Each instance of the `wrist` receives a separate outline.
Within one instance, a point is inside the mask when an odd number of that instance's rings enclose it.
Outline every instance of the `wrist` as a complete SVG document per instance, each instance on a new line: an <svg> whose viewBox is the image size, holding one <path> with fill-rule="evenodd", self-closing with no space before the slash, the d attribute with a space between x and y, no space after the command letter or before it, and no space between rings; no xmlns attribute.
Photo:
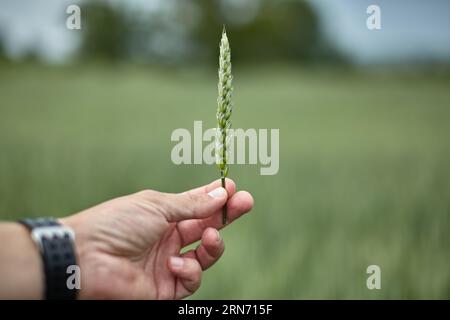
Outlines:
<svg viewBox="0 0 450 320"><path fill-rule="evenodd" d="M43 295L44 281L42 260L37 246L31 238L28 230L22 224L10 222L12 223L5 223L1 225L0 239L0 243L9 244L0 246L1 257L0 264L1 275L0 276L0 298L5 299L42 299ZM1 296L4 292L8 296Z"/></svg>
<svg viewBox="0 0 450 320"><path fill-rule="evenodd" d="M78 214L66 217L58 219L58 221L61 225L66 226L70 228L74 231L75 236L74 247L77 258L77 264L79 268L81 275L81 287L78 293L78 299L88 299L92 297L90 293L91 289L91 284L89 279L91 272L89 265L89 256L95 255L91 247L92 241L89 241L89 237L90 233L87 229L85 223L83 223L83 218Z"/></svg>
<svg viewBox="0 0 450 320"><path fill-rule="evenodd" d="M53 218L49 217L42 217L31 219L23 219L19 221L22 225L26 227L33 241L38 248L43 267L42 271L44 282L44 296L46 300L71 300L77 297L80 284L80 272L77 260L74 239L74 232L70 227L63 225Z"/></svg>

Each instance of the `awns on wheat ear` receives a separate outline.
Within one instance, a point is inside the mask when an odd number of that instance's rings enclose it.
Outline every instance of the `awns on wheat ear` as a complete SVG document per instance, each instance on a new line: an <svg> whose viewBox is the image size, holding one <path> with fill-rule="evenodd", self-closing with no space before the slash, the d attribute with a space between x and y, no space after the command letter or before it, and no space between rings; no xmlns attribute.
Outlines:
<svg viewBox="0 0 450 320"><path fill-rule="evenodd" d="M229 147L231 136L230 130L231 126L232 100L231 102L233 88L232 85L231 62L231 53L226 31L224 26L220 43L219 68L218 73L219 77L218 88L218 97L217 102L218 106L216 115L217 121L215 154L216 156L216 164L220 170L222 186L225 188L225 178L228 174L228 166L227 162L230 152ZM227 210L225 205L222 212L222 220L223 224L227 224Z"/></svg>

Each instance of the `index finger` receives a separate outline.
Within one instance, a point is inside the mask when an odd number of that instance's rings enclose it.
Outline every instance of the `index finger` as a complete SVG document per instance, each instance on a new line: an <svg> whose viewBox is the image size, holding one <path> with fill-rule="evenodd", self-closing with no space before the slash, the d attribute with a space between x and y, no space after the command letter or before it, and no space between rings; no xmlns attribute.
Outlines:
<svg viewBox="0 0 450 320"><path fill-rule="evenodd" d="M221 209L205 219L191 219L178 222L177 227L182 243L182 247L190 244L200 239L203 232L209 227L220 229L224 227L222 223L222 214ZM253 197L247 191L239 191L230 198L227 203L229 224L251 210L254 202Z"/></svg>

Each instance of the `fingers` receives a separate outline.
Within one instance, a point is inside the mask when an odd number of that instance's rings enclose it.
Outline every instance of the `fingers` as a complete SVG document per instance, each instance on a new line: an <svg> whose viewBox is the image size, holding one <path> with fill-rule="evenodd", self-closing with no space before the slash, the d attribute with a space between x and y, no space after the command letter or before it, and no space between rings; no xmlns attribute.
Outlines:
<svg viewBox="0 0 450 320"><path fill-rule="evenodd" d="M253 198L249 192L245 191L239 191L227 202L228 216L229 224L235 220L240 217L244 214L249 212L253 207L254 202ZM208 218L204 219L203 225L206 227L210 227L220 229L224 227L222 222L221 209L220 210Z"/></svg>
<svg viewBox="0 0 450 320"><path fill-rule="evenodd" d="M239 191L227 202L227 206L229 218L229 223L235 220L244 214L250 211L253 207L254 201L252 196L249 192L245 191ZM220 211L209 217L205 219L206 227L212 227L218 229L224 227L222 222L221 209Z"/></svg>
<svg viewBox="0 0 450 320"><path fill-rule="evenodd" d="M153 202L156 202L162 213L170 223L188 219L196 219L208 217L218 210L223 207L228 198L228 191L232 194L235 192L235 184L229 179L227 178L226 189L222 188L219 180L208 185L178 194L158 193L161 197L158 199L153 198Z"/></svg>
<svg viewBox="0 0 450 320"><path fill-rule="evenodd" d="M200 244L195 250L191 250L182 255L183 257L196 259L200 264L203 270L205 270L212 266L222 255L225 249L223 240L221 238L219 233L216 229L212 228L207 228L203 233Z"/></svg>
<svg viewBox="0 0 450 320"><path fill-rule="evenodd" d="M183 247L199 240L205 230L209 227L216 229L220 229L224 227L222 223L221 208L219 208L213 215L204 219L197 219L181 221L177 224L177 228L180 234L182 241L182 245ZM228 218L229 224L251 210L254 202L252 197L247 191L240 191L233 195L227 202Z"/></svg>
<svg viewBox="0 0 450 320"><path fill-rule="evenodd" d="M177 299L181 299L194 293L199 287L201 283L202 270L205 270L214 264L222 255L224 251L224 244L217 230L212 228L209 228L203 232L201 244L194 250L189 251L182 255L182 257L170 257L168 263L169 269L177 279L175 298Z"/></svg>
<svg viewBox="0 0 450 320"><path fill-rule="evenodd" d="M175 299L181 299L194 293L199 287L201 283L201 279L202 271L201 267L199 263L196 259L180 257L170 257L168 262L168 266L173 275L178 278L176 286L176 290Z"/></svg>

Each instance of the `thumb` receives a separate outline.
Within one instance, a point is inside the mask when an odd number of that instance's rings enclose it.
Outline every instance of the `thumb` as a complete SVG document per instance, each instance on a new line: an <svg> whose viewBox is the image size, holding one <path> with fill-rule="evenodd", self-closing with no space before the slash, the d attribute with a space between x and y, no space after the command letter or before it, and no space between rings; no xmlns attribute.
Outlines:
<svg viewBox="0 0 450 320"><path fill-rule="evenodd" d="M228 197L226 189L219 187L206 194L206 191L192 190L178 194L168 194L167 205L164 214L169 222L174 222L189 219L198 219L210 216L216 212L225 205Z"/></svg>

